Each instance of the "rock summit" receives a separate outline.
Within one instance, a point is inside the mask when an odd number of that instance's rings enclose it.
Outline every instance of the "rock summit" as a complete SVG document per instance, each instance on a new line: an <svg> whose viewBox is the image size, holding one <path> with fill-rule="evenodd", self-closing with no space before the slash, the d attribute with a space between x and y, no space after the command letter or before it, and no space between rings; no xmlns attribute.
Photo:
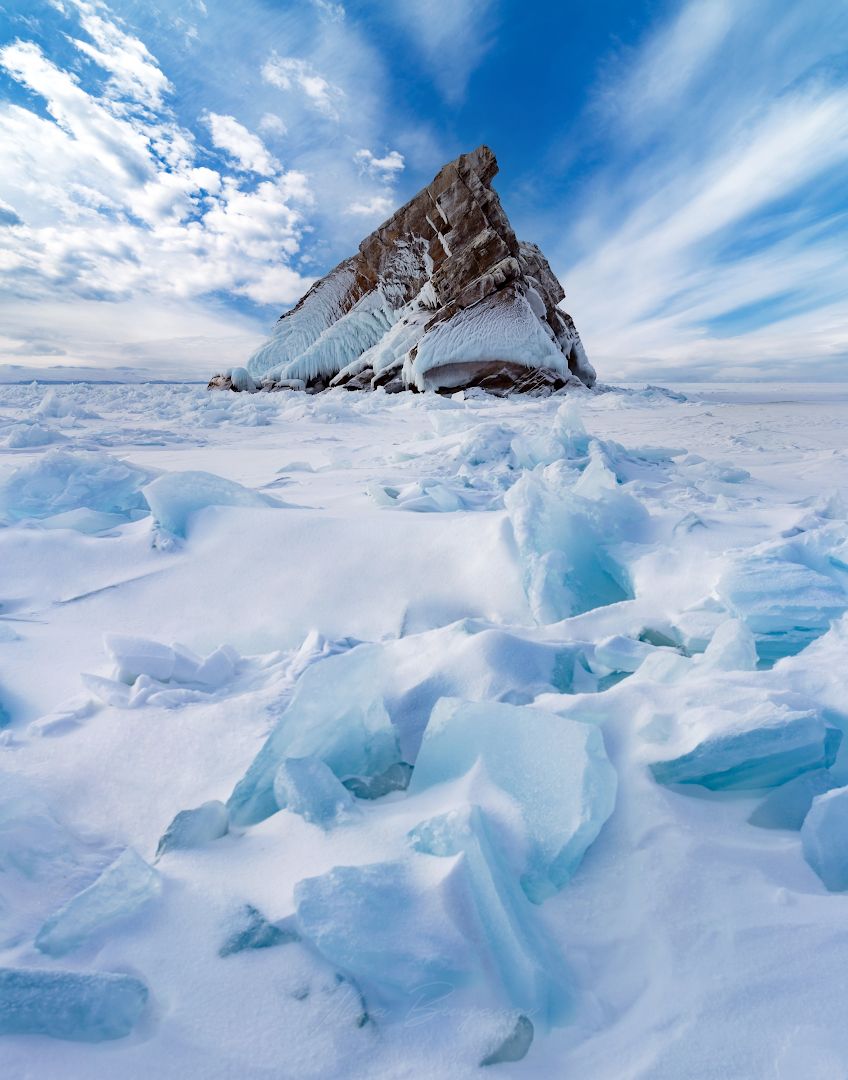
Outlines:
<svg viewBox="0 0 848 1080"><path fill-rule="evenodd" d="M538 246L518 240L491 184L499 166L490 148L483 146L442 167L434 180L360 243L359 250L314 284L292 309L281 316L272 334L243 367L213 378L209 386L243 391L296 389L318 392L326 388L453 391L476 386L500 395L516 392L549 393L571 387L591 387L596 378L571 317L559 307L565 293Z"/></svg>

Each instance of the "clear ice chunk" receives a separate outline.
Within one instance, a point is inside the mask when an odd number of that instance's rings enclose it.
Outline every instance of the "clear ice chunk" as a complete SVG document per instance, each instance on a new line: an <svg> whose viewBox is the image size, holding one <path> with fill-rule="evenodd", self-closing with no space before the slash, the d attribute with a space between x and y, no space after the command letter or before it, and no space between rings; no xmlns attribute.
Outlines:
<svg viewBox="0 0 848 1080"><path fill-rule="evenodd" d="M748 819L750 823L761 828L795 830L800 830L815 798L839 785L829 770L819 769L804 773L773 790L753 812Z"/></svg>
<svg viewBox="0 0 848 1080"><path fill-rule="evenodd" d="M656 780L663 784L697 784L712 790L739 790L776 787L808 771L829 768L834 762L842 737L841 731L827 724L817 712L810 710L795 710L767 704L753 713L738 729L702 739L692 750L678 757L653 763L650 767Z"/></svg>
<svg viewBox="0 0 848 1080"><path fill-rule="evenodd" d="M159 841L156 853L157 858L170 850L190 849L200 847L227 834L229 821L228 815L225 805L217 800L211 800L196 808L181 811L174 818Z"/></svg>
<svg viewBox="0 0 848 1080"><path fill-rule="evenodd" d="M481 762L488 779L515 802L520 812L527 850L516 868L526 895L537 904L563 887L571 877L615 806L617 775L608 758L600 729L541 709L497 703L474 703L445 697L436 703L427 727L408 790L411 795L466 774Z"/></svg>
<svg viewBox="0 0 848 1080"><path fill-rule="evenodd" d="M286 809L304 818L308 822L328 829L352 817L357 811L353 796L324 762L316 757L286 758L279 766L275 774L273 785L274 797L280 809Z"/></svg>
<svg viewBox="0 0 848 1080"><path fill-rule="evenodd" d="M0 1035L31 1034L82 1042L98 1042L121 1038L129 1034L144 1010L148 997L148 989L142 981L130 975L122 974L2 968L0 972Z"/></svg>
<svg viewBox="0 0 848 1080"><path fill-rule="evenodd" d="M126 849L90 886L75 896L46 921L36 937L35 944L40 951L51 956L62 956L83 945L100 932L132 916L160 892L159 875L131 849Z"/></svg>
<svg viewBox="0 0 848 1080"><path fill-rule="evenodd" d="M848 891L848 787L840 787L815 797L801 828L802 851L807 862L818 875L829 891Z"/></svg>
<svg viewBox="0 0 848 1080"><path fill-rule="evenodd" d="M241 826L263 820L279 809L274 793L274 779L281 762L290 757L316 757L325 762L337 777L377 775L401 759L396 734L378 689L384 681L382 649L378 646L362 645L348 652L332 656L307 669L300 678L290 703L244 776L237 784L228 802L231 822Z"/></svg>
<svg viewBox="0 0 848 1080"><path fill-rule="evenodd" d="M520 1013L515 1021L511 1031L503 1041L480 1061L481 1067L522 1060L529 1050L534 1038L534 1027L530 1018Z"/></svg>

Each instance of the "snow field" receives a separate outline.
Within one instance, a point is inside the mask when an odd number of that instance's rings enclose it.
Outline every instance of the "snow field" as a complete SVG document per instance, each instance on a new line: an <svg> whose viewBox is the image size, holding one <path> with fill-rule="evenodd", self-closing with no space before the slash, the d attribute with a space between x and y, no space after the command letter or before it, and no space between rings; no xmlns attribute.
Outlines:
<svg viewBox="0 0 848 1080"><path fill-rule="evenodd" d="M838 1020L848 883L844 669L848 646L848 527L846 513L848 394L785 403L785 395L670 393L654 388L538 400L369 394L212 395L193 387L31 386L0 390L2 606L0 610L0 771L0 1064L5 1075L168 1077L367 1076L581 1075L594 1077L767 1076L838 1076L848 1068L848 1041Z"/></svg>

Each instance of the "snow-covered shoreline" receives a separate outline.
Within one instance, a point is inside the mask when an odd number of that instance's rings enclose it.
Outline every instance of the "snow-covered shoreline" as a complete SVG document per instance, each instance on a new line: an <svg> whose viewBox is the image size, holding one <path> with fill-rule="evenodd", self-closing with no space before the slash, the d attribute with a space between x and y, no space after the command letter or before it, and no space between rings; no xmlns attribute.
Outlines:
<svg viewBox="0 0 848 1080"><path fill-rule="evenodd" d="M0 1039L2 1074L80 1077L473 1076L547 987L562 1009L532 1016L537 1034L524 1061L495 1066L500 1076L839 1076L848 1066L848 1041L838 1020L848 897L828 891L805 859L798 830L756 828L747 821L777 781L745 741L745 731L779 729L796 761L827 766L826 733L846 725L843 670L848 650L848 384L677 386L534 400L372 394L210 394L194 386L78 386L0 386L0 566L0 702L10 719L0 738L0 765L24 817L0 802L0 967L122 973L146 985L150 998L128 1037L90 1045L17 1034ZM542 779L532 798L501 772L497 754L456 776L431 763L408 790L354 803L353 819L321 825L288 778L288 809L234 821L226 837L160 856L155 889L136 873L139 908L98 929L59 960L34 945L42 925L127 848L152 864L161 835L179 812L229 798L303 686L304 728L276 738L288 756L317 755L337 772L363 748L318 727L334 699L357 705L368 733L395 732L404 761L428 753L428 716L439 697L496 703L603 737L602 750L570 752L586 779L605 753L617 778L614 809L598 807L574 865L550 878L530 806L557 806L564 792ZM481 905L481 873L496 881L477 937L452 906L442 870L451 859L471 868L467 887ZM248 907L305 938L220 956ZM408 912L388 902L368 932L338 897L334 867L386 869L346 872L344 895L408 897ZM464 978L445 992L420 994L441 951L454 951ZM692 752L714 786L660 784ZM487 825L463 817L459 835L476 837L473 851L435 820L469 805L482 807ZM474 730L476 713L450 708L439 722L450 733ZM527 866L554 885L528 903ZM590 803L578 803L556 820L563 836ZM837 785L848 782L844 748L830 770ZM507 943L494 911L523 928ZM544 941L563 960L546 969ZM504 977L528 964L528 983ZM387 968L365 957L370 940Z"/></svg>

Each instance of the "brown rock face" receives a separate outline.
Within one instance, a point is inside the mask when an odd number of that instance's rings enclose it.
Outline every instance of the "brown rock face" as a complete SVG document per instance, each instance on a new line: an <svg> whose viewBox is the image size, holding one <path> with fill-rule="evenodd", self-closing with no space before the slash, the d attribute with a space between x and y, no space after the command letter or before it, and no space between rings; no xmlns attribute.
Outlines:
<svg viewBox="0 0 848 1080"><path fill-rule="evenodd" d="M234 389L249 388L250 377L265 389L306 388L314 391L333 385L356 389L454 390L477 385L498 394L517 392L545 393L572 385L593 386L595 376L570 316L558 307L565 293L538 247L518 240L491 185L498 168L493 152L484 145L444 166L433 181L360 244L359 251L313 285L297 305L281 317L271 338L248 360L247 369L235 369L228 384ZM224 387L226 376L212 383Z"/></svg>

